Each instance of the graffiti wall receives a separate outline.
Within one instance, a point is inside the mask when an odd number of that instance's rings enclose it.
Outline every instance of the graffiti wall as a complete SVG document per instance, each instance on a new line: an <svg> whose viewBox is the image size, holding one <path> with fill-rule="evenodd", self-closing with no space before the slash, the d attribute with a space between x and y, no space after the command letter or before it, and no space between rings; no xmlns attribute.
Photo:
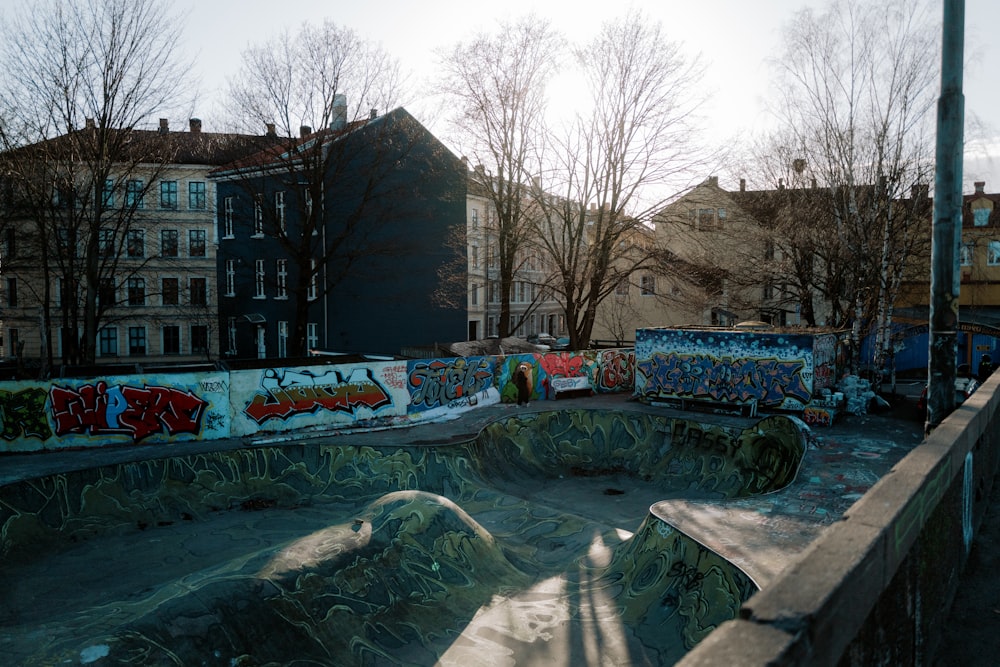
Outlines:
<svg viewBox="0 0 1000 667"><path fill-rule="evenodd" d="M379 419L405 416L409 398L407 387L407 361L395 361L343 365L288 368L271 368L236 371L231 372L232 386L230 397L233 436L243 436L261 432L279 432L324 425L334 427Z"/></svg>
<svg viewBox="0 0 1000 667"><path fill-rule="evenodd" d="M45 383L20 382L4 384L0 391L0 416L3 426L1 451L35 451L44 449L73 448L123 444L146 444L176 441L225 438L230 435L229 388L228 373L209 373L114 376L93 380L57 380Z"/></svg>
<svg viewBox="0 0 1000 667"><path fill-rule="evenodd" d="M803 410L814 392L833 379L831 355L835 347L827 334L766 333L724 330L662 329L641 329L637 331L635 355L635 389L637 394L648 399L676 399L748 405L755 401L760 408ZM817 384L817 362L822 369L823 380Z"/></svg>
<svg viewBox="0 0 1000 667"><path fill-rule="evenodd" d="M5 383L0 386L0 452L225 438L312 428L339 428L432 419L501 402L517 402L517 391L513 381L516 367L524 362L530 369L530 400L554 400L558 388L587 388L596 393L632 391L634 386L635 353L630 348L597 351L537 353L496 357L489 356L411 360L286 368L282 367L196 374L162 374L108 377L85 380Z"/></svg>

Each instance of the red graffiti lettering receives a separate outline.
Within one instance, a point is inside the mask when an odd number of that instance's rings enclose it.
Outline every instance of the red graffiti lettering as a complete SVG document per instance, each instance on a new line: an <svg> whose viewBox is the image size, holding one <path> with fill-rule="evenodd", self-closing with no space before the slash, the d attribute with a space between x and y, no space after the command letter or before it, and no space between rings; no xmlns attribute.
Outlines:
<svg viewBox="0 0 1000 667"><path fill-rule="evenodd" d="M167 387L155 386L134 387L123 385L108 386L106 382L100 381L93 385L85 385L75 388L52 386L50 390L50 407L57 437L72 434L128 434L136 443L158 432L173 436L183 433L199 434L201 421L207 402L190 392Z"/></svg>
<svg viewBox="0 0 1000 667"><path fill-rule="evenodd" d="M600 362L599 385L601 389L612 391L632 390L634 382L634 352L629 350L606 350L601 353Z"/></svg>
<svg viewBox="0 0 1000 667"><path fill-rule="evenodd" d="M262 386L266 393L255 395L243 412L258 424L274 418L285 420L297 415L314 413L320 410L351 413L360 407L366 407L374 411L393 402L391 397L372 377L369 369L356 369L347 381L343 380L338 372L333 369L318 377L309 371L285 371L279 378L278 371L269 369L264 375Z"/></svg>

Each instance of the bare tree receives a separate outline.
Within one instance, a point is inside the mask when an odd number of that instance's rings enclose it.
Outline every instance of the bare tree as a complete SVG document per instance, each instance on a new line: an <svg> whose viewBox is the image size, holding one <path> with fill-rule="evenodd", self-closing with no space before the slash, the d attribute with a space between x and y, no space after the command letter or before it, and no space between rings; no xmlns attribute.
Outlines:
<svg viewBox="0 0 1000 667"><path fill-rule="evenodd" d="M501 24L494 34L483 33L469 41L457 44L442 60L443 80L439 87L446 98L453 101L456 109L452 121L467 155L476 167L470 187L480 188L496 214L486 218L492 223L485 231L490 260L496 267L500 309L498 324L500 338L506 337L518 328L510 324L512 289L531 253L526 248L532 237L527 220L527 205L530 200L528 185L537 172L533 160L536 156L546 110L545 88L559 62L562 40L544 20L528 15L515 22Z"/></svg>
<svg viewBox="0 0 1000 667"><path fill-rule="evenodd" d="M661 263L663 253L651 239L653 216L664 207L669 192L706 158L698 146L694 119L701 100L694 90L701 69L697 59L690 60L681 53L680 46L667 38L661 26L639 13L630 13L624 18L605 24L593 42L574 51L586 77L592 105L563 134L552 133L539 161L544 165L534 187L534 233L554 274L549 284L563 305L573 348L589 342L599 305L624 280L645 269L653 269Z"/></svg>
<svg viewBox="0 0 1000 667"><path fill-rule="evenodd" d="M141 202L158 169L170 159L162 144L145 140L135 131L178 103L187 71L177 60L178 22L155 0L82 0L71 3L53 1L31 4L3 26L3 46L0 52L3 115L7 121L0 133L3 144L5 177L18 186L17 214L33 232L20 264L25 269L41 273L41 280L33 280L41 310L41 328L50 363L52 355L50 331L54 323L52 286L61 278L63 287L59 318L69 359L92 364L102 316L114 303L100 297L122 278L123 265L119 262L129 234L141 212ZM110 199L116 192L127 199L126 205L111 206ZM79 331L79 349L74 345Z"/></svg>
<svg viewBox="0 0 1000 667"><path fill-rule="evenodd" d="M776 105L783 130L791 136L791 147L805 163L804 173L829 192L828 233L837 237L836 251L825 258L827 278L831 280L826 293L834 313L845 313L857 302L863 322L872 323L877 339L876 366L881 367L889 350L889 333L894 305L908 261L913 257L915 245L926 240L927 202L923 187L931 179L933 163L932 111L936 93L938 40L930 3L904 0L835 0L821 13L803 9L786 29L784 50L776 62L782 94Z"/></svg>
<svg viewBox="0 0 1000 667"><path fill-rule="evenodd" d="M401 203L400 196L390 196L387 176L421 140L423 131L416 122L372 124L379 111L395 106L402 91L403 81L398 63L380 47L359 37L354 31L327 21L320 25L303 24L296 33L286 32L269 41L246 49L240 73L230 81L228 96L231 112L240 122L238 129L251 135L267 127L257 154L240 162L229 173L256 202L262 234L275 240L293 264L286 287L295 303L289 354L305 355L310 301L331 292L368 257L400 252L402 240L380 237L380 226L373 219L385 221L400 213L386 208ZM267 186L283 197L280 209L261 200ZM365 193L354 201L338 201L338 191ZM327 229L323 218L337 209L338 227ZM354 131L364 134L365 141L347 138Z"/></svg>

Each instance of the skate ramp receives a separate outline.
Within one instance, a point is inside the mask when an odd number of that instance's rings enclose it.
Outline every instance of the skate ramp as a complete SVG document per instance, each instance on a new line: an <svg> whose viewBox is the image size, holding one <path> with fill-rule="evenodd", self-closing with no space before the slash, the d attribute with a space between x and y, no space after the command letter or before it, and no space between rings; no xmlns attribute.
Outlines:
<svg viewBox="0 0 1000 667"><path fill-rule="evenodd" d="M466 443L303 445L264 447L112 466L2 487L4 559L0 579L8 592L0 606L3 648L16 664L189 664L500 665L671 664L735 612L757 588L745 573L649 512L649 505L668 497L733 498L774 491L794 479L805 447L794 421L774 416L742 430L628 411L570 410L523 414L489 424L478 437Z"/></svg>

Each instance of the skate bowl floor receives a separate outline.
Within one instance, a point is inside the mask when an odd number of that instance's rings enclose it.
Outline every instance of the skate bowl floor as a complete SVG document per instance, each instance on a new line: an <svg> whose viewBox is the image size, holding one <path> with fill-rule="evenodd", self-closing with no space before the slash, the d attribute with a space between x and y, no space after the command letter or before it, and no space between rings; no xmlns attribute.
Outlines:
<svg viewBox="0 0 1000 667"><path fill-rule="evenodd" d="M768 566L754 563L753 549L787 551L788 544L768 539L757 518L746 525L718 518L732 506L729 517L756 513L754 501L773 506L799 473L808 448L802 423L779 415L737 427L642 411L582 409L507 413L462 443L433 437L398 445L343 436L329 442L286 442L102 465L12 482L1 487L0 646L6 664L263 665L671 665L738 609L769 575ZM802 549L835 513L781 535ZM742 529L752 550L733 547ZM719 539L712 522L737 536Z"/></svg>

